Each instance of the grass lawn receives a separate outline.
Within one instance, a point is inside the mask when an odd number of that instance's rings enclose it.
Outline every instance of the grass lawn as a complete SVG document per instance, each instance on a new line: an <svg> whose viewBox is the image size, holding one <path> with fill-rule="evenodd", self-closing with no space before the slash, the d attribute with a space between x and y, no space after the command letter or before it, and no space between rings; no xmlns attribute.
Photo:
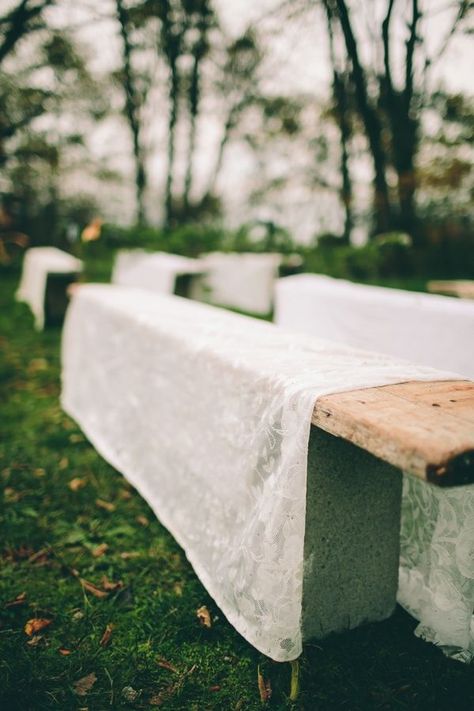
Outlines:
<svg viewBox="0 0 474 711"><path fill-rule="evenodd" d="M0 274L1 389L0 500L1 535L0 570L0 707L1 711L53 709L164 709L249 711L262 708L257 681L258 670L271 683L272 697L267 706L274 709L424 709L474 710L474 668L446 659L440 651L414 637L415 622L399 608L390 620L307 646L301 661L301 694L295 705L288 702L290 665L272 663L249 646L227 622L198 581L184 555L138 494L99 456L59 406L59 329L36 334L27 308L12 299L19 274L13 271ZM208 607L213 623L210 629L201 625L195 612L202 606ZM34 619L51 621L42 629L25 631L26 622Z"/></svg>

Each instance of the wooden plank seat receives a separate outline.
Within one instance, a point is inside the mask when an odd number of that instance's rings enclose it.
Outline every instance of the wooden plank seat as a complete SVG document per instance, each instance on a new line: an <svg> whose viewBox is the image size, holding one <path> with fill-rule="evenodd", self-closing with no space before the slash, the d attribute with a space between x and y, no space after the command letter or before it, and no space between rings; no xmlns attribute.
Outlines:
<svg viewBox="0 0 474 711"><path fill-rule="evenodd" d="M450 380L433 370L420 370L370 354L287 333L269 324L175 297L156 296L114 286L85 285L76 292L66 320L63 342L62 406L75 419L101 454L133 483L183 547L203 583L234 626L257 648L279 662L298 657L302 642L389 617L395 607L398 577L403 469L420 479L422 487L449 486L474 482L474 382ZM347 369L346 392L326 394L339 367ZM371 380L390 384L367 388Z"/></svg>
<svg viewBox="0 0 474 711"><path fill-rule="evenodd" d="M447 294L445 295L454 296L463 299L474 299L474 280L433 280L428 282L427 287L428 291L432 293Z"/></svg>
<svg viewBox="0 0 474 711"><path fill-rule="evenodd" d="M436 485L447 486L474 483L474 381L443 381L407 383L336 394L320 398L314 409L313 424L329 433L353 443L398 468Z"/></svg>

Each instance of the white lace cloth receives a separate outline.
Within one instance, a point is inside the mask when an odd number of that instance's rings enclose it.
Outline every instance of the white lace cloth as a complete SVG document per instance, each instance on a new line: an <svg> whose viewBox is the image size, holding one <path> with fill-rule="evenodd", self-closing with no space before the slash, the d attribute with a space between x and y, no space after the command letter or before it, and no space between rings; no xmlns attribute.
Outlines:
<svg viewBox="0 0 474 711"><path fill-rule="evenodd" d="M303 275L279 280L276 287L276 322L285 327L350 345L387 352L458 372L466 377L474 378L474 303L449 298L353 284L339 280L313 275ZM418 635L443 647L448 655L468 661L474 653L474 485L445 490L430 486L407 475L404 479L401 537L401 551L398 600L420 623L417 629Z"/></svg>
<svg viewBox="0 0 474 711"><path fill-rule="evenodd" d="M215 252L207 255L201 259L206 273L202 280L202 288L194 293L195 298L202 300L252 313L265 315L271 312L273 305L273 296L274 284L282 258L280 254L266 253L261 254L247 253L223 253Z"/></svg>
<svg viewBox="0 0 474 711"><path fill-rule="evenodd" d="M273 325L173 296L162 296L116 286L88 285L79 288L68 310L63 337L62 406L78 423L101 454L130 480L181 545L199 577L231 623L254 646L277 661L293 660L301 653L301 618L307 455L311 418L316 398L324 394L415 379L430 380L444 377L437 371L304 336L294 336Z"/></svg>
<svg viewBox="0 0 474 711"><path fill-rule="evenodd" d="M112 277L112 283L124 286L135 287L162 293L174 294L177 276L188 274L198 274L202 272L203 268L199 261L178 255L160 252L152 253L137 249L137 250L120 250L115 259Z"/></svg>
<svg viewBox="0 0 474 711"><path fill-rule="evenodd" d="M18 301L26 302L30 307L35 319L35 329L43 330L45 317L45 298L48 273L76 273L82 271L82 261L63 251L53 247L34 247L26 251L23 260L21 279L16 295Z"/></svg>

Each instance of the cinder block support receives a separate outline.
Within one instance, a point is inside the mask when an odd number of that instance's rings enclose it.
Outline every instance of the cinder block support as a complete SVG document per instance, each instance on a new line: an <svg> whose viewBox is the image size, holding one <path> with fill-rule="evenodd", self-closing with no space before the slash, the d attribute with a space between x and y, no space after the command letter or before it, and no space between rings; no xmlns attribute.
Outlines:
<svg viewBox="0 0 474 711"><path fill-rule="evenodd" d="M402 472L349 442L312 427L309 447L303 595L303 639L321 638L332 632L339 632L359 626L365 622L382 620L390 616L396 603L398 577Z"/></svg>

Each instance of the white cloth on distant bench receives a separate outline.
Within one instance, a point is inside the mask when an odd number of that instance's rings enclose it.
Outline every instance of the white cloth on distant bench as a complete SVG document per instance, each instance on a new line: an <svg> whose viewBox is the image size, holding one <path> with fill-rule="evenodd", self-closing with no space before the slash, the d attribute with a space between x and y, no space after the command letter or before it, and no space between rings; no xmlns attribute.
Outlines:
<svg viewBox="0 0 474 711"><path fill-rule="evenodd" d="M276 287L276 321L281 326L356 347L368 348L458 372L468 378L474 378L474 302L462 301L446 297L361 285L317 275L301 275L279 280ZM445 652L462 660L469 660L474 654L474 485L445 489L429 486L406 474L404 481L402 513L400 570L398 600L420 623L416 634L443 647Z"/></svg>
<svg viewBox="0 0 474 711"><path fill-rule="evenodd" d="M30 307L35 319L35 326L37 330L43 330L45 317L45 300L48 275L52 273L72 274L81 272L83 267L82 261L67 253L55 247L33 247L24 253L21 279L16 295L18 301L26 302Z"/></svg>
<svg viewBox="0 0 474 711"><path fill-rule="evenodd" d="M377 351L432 367L451 370L468 379L474 379L474 301L456 299L451 297L359 284L320 275L302 274L278 280L275 287L275 323L295 331L333 340L351 346Z"/></svg>
<svg viewBox="0 0 474 711"><path fill-rule="evenodd" d="M386 357L283 331L271 324L173 296L162 296L116 286L84 285L76 292L66 319L63 338L62 404L65 410L76 420L100 453L132 482L181 545L202 582L232 624L254 646L277 661L293 660L301 653L301 619L308 441L315 400L323 394L413 380L433 380L451 376Z"/></svg>
<svg viewBox="0 0 474 711"><path fill-rule="evenodd" d="M190 274L200 274L204 269L198 260L185 257L178 255L161 252L148 252L144 250L134 249L136 250L120 250L116 256L112 276L112 283L119 285L144 289L156 292L173 294L176 286L176 278L181 275Z"/></svg>
<svg viewBox="0 0 474 711"><path fill-rule="evenodd" d="M267 315L272 311L274 285L282 259L281 254L269 253L226 253L216 252L205 255L201 260L205 269L205 275L202 280L202 288L200 293L195 292L196 298L218 305L224 306L259 315Z"/></svg>

